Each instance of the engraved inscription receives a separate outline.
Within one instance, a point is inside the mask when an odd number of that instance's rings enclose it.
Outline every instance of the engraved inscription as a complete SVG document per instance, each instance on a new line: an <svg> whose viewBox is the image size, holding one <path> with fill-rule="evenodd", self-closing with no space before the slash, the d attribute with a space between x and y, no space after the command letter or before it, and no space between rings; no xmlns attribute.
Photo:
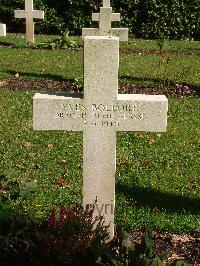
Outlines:
<svg viewBox="0 0 200 266"><path fill-rule="evenodd" d="M62 106L63 110L68 111L75 111L79 112L87 110L86 109L86 107L84 105L80 104L74 104L68 103L66 104L62 104Z"/></svg>
<svg viewBox="0 0 200 266"><path fill-rule="evenodd" d="M107 105L102 103L98 104L94 103L87 107L82 104L78 103L63 103L61 107L61 111L55 112L54 118L59 119L78 119L81 124L88 125L85 121L89 121L90 125L96 127L118 127L121 121L126 120L143 120L147 118L147 114L144 111L144 104L137 103L129 104L115 104Z"/></svg>
<svg viewBox="0 0 200 266"><path fill-rule="evenodd" d="M86 118L86 113L77 113L73 112L71 113L57 112L54 117L54 118L58 118L71 119L75 119L79 118L77 119L82 119Z"/></svg>
<svg viewBox="0 0 200 266"><path fill-rule="evenodd" d="M124 104L112 105L96 104L92 104L92 111L98 111L103 112L101 111L114 112L133 112L141 110L142 106L143 107L140 103L140 106L137 102L136 104Z"/></svg>

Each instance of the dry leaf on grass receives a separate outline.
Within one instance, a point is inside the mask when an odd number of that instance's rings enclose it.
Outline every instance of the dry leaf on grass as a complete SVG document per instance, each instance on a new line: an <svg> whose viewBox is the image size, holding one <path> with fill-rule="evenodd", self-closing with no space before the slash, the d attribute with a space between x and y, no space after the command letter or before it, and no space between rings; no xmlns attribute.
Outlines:
<svg viewBox="0 0 200 266"><path fill-rule="evenodd" d="M26 142L25 141L23 145L26 149L27 148L31 146L31 143L27 141Z"/></svg>
<svg viewBox="0 0 200 266"><path fill-rule="evenodd" d="M148 143L151 145L156 143L157 142L153 139L151 139L151 141L150 139Z"/></svg>
<svg viewBox="0 0 200 266"><path fill-rule="evenodd" d="M53 147L53 144L48 144L48 148L50 151Z"/></svg>

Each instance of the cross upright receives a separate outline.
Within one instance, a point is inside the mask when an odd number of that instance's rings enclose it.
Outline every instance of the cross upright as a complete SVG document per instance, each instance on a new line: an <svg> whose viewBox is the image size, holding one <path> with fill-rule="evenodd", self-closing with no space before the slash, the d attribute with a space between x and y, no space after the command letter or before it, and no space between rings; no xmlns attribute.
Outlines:
<svg viewBox="0 0 200 266"><path fill-rule="evenodd" d="M0 23L0 36L6 36L6 24L4 24Z"/></svg>
<svg viewBox="0 0 200 266"><path fill-rule="evenodd" d="M84 206L95 203L94 202L97 197L97 202L95 211L95 215L99 214L104 215L106 224L109 225L110 239L114 234L115 185L116 161L116 135L117 131L138 131L161 132L166 132L168 103L167 99L164 95L118 94L119 43L119 38L114 36L88 36L84 38L84 94L78 94L74 93L61 95L42 94L38 93L33 97L33 128L36 130L54 130L83 131L83 202Z"/></svg>
<svg viewBox="0 0 200 266"><path fill-rule="evenodd" d="M110 0L103 0L103 7L110 7Z"/></svg>
<svg viewBox="0 0 200 266"><path fill-rule="evenodd" d="M34 24L33 20L34 18L39 19L44 19L44 11L36 10L33 9L33 0L25 0L25 10L14 10L15 18L25 18L26 20L26 40L30 42L34 43Z"/></svg>
<svg viewBox="0 0 200 266"><path fill-rule="evenodd" d="M121 41L127 41L128 39L128 29L126 28L112 28L111 24L113 20L114 21L120 21L120 13L114 13L112 12L112 8L110 5L110 0L103 0L103 7L100 7L100 13L92 13L92 21L98 21L99 23L99 28L83 28L82 31L82 35L83 37L88 36L117 36L119 37Z"/></svg>

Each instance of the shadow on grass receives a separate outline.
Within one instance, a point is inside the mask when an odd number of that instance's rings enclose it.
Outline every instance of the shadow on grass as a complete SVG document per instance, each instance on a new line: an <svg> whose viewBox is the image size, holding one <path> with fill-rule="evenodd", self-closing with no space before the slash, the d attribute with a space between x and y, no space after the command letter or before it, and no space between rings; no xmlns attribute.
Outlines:
<svg viewBox="0 0 200 266"><path fill-rule="evenodd" d="M3 72L11 75L14 76L15 76L17 72L21 78L24 77L29 77L37 79L42 79L40 80L48 79L58 81L68 81L72 83L76 82L75 81L75 79L69 78L64 78L63 76L59 75L52 74L48 73L39 73L23 72L18 72L11 70L5 70L1 72Z"/></svg>
<svg viewBox="0 0 200 266"><path fill-rule="evenodd" d="M158 190L156 190L149 188L144 188L137 186L130 187L124 184L117 184L116 187L116 192L120 194L122 194L127 198L127 202L136 202L140 206L145 206L149 207L153 210L156 206L159 210L163 209L168 212L171 213L178 212L194 214L199 214L200 212L200 200L198 199L192 199L188 197L169 193L165 192L165 193Z"/></svg>
<svg viewBox="0 0 200 266"><path fill-rule="evenodd" d="M0 45L2 46L13 47L16 46L11 42L0 41Z"/></svg>
<svg viewBox="0 0 200 266"><path fill-rule="evenodd" d="M4 41L0 41L0 46L4 46L8 48L16 48L14 49L20 48L18 49L25 48L31 48L30 44L29 44L24 41L24 42L22 41L17 44L11 41L9 42Z"/></svg>

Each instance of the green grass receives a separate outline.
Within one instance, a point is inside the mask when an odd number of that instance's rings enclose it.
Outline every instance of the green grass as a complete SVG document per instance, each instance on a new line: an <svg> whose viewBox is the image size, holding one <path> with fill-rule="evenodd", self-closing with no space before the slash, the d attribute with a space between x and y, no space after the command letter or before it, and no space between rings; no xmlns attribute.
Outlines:
<svg viewBox="0 0 200 266"><path fill-rule="evenodd" d="M1 64L0 67L0 78L3 79L13 78L18 73L20 79L72 79L72 80L81 78L83 75L83 50L74 51L58 50L53 51L47 50L36 50L24 47L26 43L23 36L9 35L8 37L0 38L0 44L15 44L15 48L3 47L0 51ZM120 63L119 78L121 83L136 83L153 84L161 79L167 79L171 84L180 83L185 83L192 87L197 87L200 83L200 77L199 73L200 65L199 55L182 55L166 54L163 58L156 54L145 55L141 54L126 54L122 52L120 54ZM194 51L199 51L200 47L199 42L195 42L183 41L179 42L175 41L171 41L170 44L166 45L168 51L180 50L185 52ZM155 41L134 40L134 39L126 43L120 45L126 48L128 47L143 51L144 49L153 50L158 49ZM55 36L40 36L36 39L43 42L48 39L55 38Z"/></svg>
<svg viewBox="0 0 200 266"><path fill-rule="evenodd" d="M187 98L169 98L169 112L167 132L162 134L154 133L117 133L116 208L116 223L130 230L143 229L149 222L157 230L181 233L200 232L200 177L199 172L200 158L199 154L200 124L199 119L200 113L198 97L189 97ZM0 109L1 113L0 128L1 160L0 174L1 178L1 195L10 201L13 208L23 213L25 212L36 218L43 218L49 211L53 203L59 205L63 203L69 205L82 201L82 133L64 132L60 131L52 132L40 132L32 130L32 102L33 92L9 91L5 88L0 91ZM0 80L11 78L18 72L21 79L43 79L50 78L58 80L63 79L76 78L82 76L82 51L61 51L33 50L25 48L10 48L0 47L0 53L1 63ZM121 54L120 77L121 82L136 82L144 81L152 83L156 80L156 67L158 63L157 55L129 55ZM198 87L200 83L197 75L199 63L196 56L174 56L169 68L171 80L175 82L184 82ZM181 77L181 68L185 65L190 66L189 72ZM58 185L57 180L64 179L64 186ZM138 43L142 42L151 49L149 42L139 40ZM198 49L195 45L191 45L192 50ZM177 41L177 50L181 45ZM14 37L8 36L6 40Z"/></svg>
<svg viewBox="0 0 200 266"><path fill-rule="evenodd" d="M199 51L200 49L200 43L197 41L182 41L170 40L166 40L164 44L163 50L166 51L170 52L171 51L191 51L189 52L195 51ZM158 50L157 40L153 40L133 39L129 39L128 43L126 42L121 42L121 46L122 48L126 48L140 50Z"/></svg>
<svg viewBox="0 0 200 266"><path fill-rule="evenodd" d="M184 41L169 40L171 41L166 40L165 43L164 48L163 46L164 51L199 51L200 49L200 43L197 41L190 41L182 40ZM158 50L157 40L153 40L133 39L130 39L130 37L128 42L120 42L120 47L122 48L126 48L138 50ZM27 43L25 39L25 35L21 34L10 34L8 33L6 37L0 37L0 42L4 43L8 45L12 45L18 47L22 47L27 46ZM40 43L44 42L48 40L52 40L58 37L59 36L51 35L46 36L44 35L36 35L36 43ZM79 44L83 44L82 38L78 37L73 37L78 40Z"/></svg>
<svg viewBox="0 0 200 266"><path fill-rule="evenodd" d="M138 227L138 216L141 223L144 227L148 220L161 230L175 230L179 232L194 230L200 231L200 214L199 210L200 204L200 185L199 166L200 162L199 153L199 148L200 124L198 119L200 114L199 105L199 99L187 98L189 99L170 99L168 125L167 133L161 134L133 133L125 133L118 135L118 162L119 164L117 178L117 198L117 202L120 206L117 218L131 228ZM158 212L153 212L154 208L158 208Z"/></svg>

